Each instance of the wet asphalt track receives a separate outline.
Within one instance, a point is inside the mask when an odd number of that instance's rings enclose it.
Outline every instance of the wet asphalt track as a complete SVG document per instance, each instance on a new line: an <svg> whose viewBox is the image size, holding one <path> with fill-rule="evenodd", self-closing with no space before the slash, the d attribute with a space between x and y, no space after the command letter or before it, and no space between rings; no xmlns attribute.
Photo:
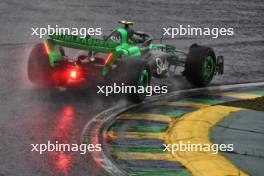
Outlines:
<svg viewBox="0 0 264 176"><path fill-rule="evenodd" d="M87 121L95 115L105 109L124 101L117 99L105 98L84 91L80 92L40 91L28 82L26 75L26 68L27 58L33 43L41 40L30 36L32 27L43 27L47 24L74 27L102 27L104 34L117 26L116 21L125 18L135 21L138 29L149 32L158 38L161 34L163 26L174 26L178 23L202 26L217 26L221 25L235 28L235 36L216 39L202 38L195 38L172 40L165 41L176 45L181 49L187 49L190 44L194 42L207 44L214 47L216 52L226 57L226 72L224 76L219 77L214 80L213 85L263 81L264 67L264 44L263 33L264 23L263 19L264 5L262 0L246 1L201 1L193 0L186 2L171 0L167 1L145 0L127 1L117 0L113 1L103 0L54 1L48 0L41 1L25 0L1 0L0 5L1 18L0 37L0 146L0 175L76 175L105 175L101 168L92 161L89 155L81 155L74 153L45 154L41 156L35 153L30 152L30 143L45 143L49 140L56 140L67 143L74 143L79 142L82 129ZM177 81L167 80L168 84L173 84L172 89L181 89L191 87L182 79Z"/></svg>

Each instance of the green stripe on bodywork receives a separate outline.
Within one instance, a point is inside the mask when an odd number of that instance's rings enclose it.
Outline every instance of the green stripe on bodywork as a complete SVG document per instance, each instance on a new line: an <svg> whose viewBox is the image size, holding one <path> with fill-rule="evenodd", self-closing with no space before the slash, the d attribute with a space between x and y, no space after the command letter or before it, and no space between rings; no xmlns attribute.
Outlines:
<svg viewBox="0 0 264 176"><path fill-rule="evenodd" d="M192 176L190 175L192 174L185 169L181 168L176 169L160 168L129 168L132 170L127 174L130 176Z"/></svg>
<svg viewBox="0 0 264 176"><path fill-rule="evenodd" d="M164 153L164 148L162 146L158 146L142 145L111 145L109 146L112 152L145 152L160 153Z"/></svg>

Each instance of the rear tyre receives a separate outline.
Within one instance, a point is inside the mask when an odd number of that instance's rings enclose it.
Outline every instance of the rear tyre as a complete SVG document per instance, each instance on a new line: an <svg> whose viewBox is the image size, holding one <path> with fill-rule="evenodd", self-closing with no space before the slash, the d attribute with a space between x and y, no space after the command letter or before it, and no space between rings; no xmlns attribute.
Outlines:
<svg viewBox="0 0 264 176"><path fill-rule="evenodd" d="M185 67L185 71L184 73L188 81L192 84L199 87L204 87L208 85L212 80L215 73L216 65L216 61L215 54L213 50L213 49L208 47L195 45L195 46L190 47L190 49L186 60Z"/></svg>
<svg viewBox="0 0 264 176"><path fill-rule="evenodd" d="M52 67L50 66L49 59L48 55L45 49L45 47L43 43L37 43L33 48L30 54L28 64L28 77L31 82L41 87L49 87L53 85L52 76Z"/></svg>
<svg viewBox="0 0 264 176"><path fill-rule="evenodd" d="M127 95L128 99L134 102L140 102L144 100L148 94L152 94L152 92L147 92L150 91L146 89L150 84L151 78L150 69L146 61L145 61L140 58L129 58L123 62L120 66L119 73L119 81L125 85L126 86L135 86L136 90L135 92L129 93Z"/></svg>

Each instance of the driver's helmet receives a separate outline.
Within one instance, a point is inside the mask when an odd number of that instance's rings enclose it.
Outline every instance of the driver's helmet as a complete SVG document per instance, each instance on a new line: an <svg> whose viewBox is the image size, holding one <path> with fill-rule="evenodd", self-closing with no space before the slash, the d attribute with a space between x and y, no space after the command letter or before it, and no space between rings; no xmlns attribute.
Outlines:
<svg viewBox="0 0 264 176"><path fill-rule="evenodd" d="M128 37L127 35L128 40L132 38L134 34L134 30L129 27L132 26L134 23L130 21L126 20L120 20L119 23L124 25L124 27L127 31L128 35L127 33Z"/></svg>
<svg viewBox="0 0 264 176"><path fill-rule="evenodd" d="M127 20L120 20L119 23L124 25L125 30L126 29L129 29L129 26L132 26L134 23Z"/></svg>

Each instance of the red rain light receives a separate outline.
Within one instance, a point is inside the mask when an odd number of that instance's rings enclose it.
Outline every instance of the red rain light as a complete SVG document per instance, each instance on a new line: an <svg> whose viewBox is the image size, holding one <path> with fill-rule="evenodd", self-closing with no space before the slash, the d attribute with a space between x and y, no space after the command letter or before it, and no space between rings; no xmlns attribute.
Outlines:
<svg viewBox="0 0 264 176"><path fill-rule="evenodd" d="M70 73L70 78L75 79L77 78L77 71L75 70L71 70Z"/></svg>
<svg viewBox="0 0 264 176"><path fill-rule="evenodd" d="M108 64L110 61L112 57L113 53L109 53L106 58L105 60L105 64Z"/></svg>
<svg viewBox="0 0 264 176"><path fill-rule="evenodd" d="M44 45L46 53L49 54L50 50L49 52L49 47L47 43L48 42L44 42Z"/></svg>

